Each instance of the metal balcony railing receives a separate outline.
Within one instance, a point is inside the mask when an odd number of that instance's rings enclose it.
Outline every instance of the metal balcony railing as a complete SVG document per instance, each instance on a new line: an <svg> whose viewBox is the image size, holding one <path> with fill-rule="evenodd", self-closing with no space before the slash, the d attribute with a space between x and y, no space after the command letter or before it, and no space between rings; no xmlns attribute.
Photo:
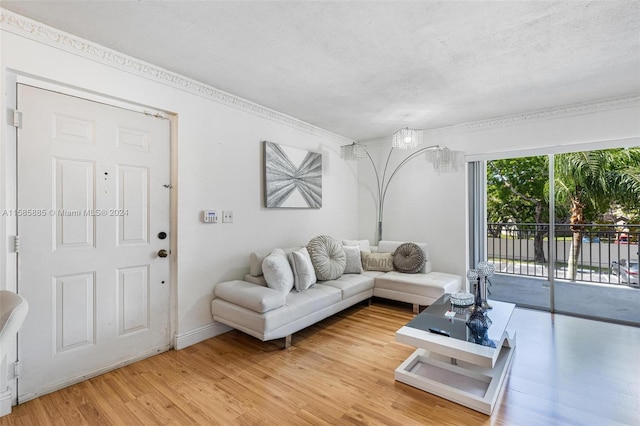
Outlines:
<svg viewBox="0 0 640 426"><path fill-rule="evenodd" d="M521 223L488 223L487 243L488 257L495 265L496 271L502 273L538 277L548 277L550 244L554 244L556 255L554 273L555 278L572 280L568 268L571 255L574 235L570 224L555 224L555 240L549 241L549 224ZM580 226L579 254L577 260L575 281L586 282L620 284L638 286L637 265L639 258L640 225L627 225L585 224ZM633 271L633 263L635 263L635 277Z"/></svg>

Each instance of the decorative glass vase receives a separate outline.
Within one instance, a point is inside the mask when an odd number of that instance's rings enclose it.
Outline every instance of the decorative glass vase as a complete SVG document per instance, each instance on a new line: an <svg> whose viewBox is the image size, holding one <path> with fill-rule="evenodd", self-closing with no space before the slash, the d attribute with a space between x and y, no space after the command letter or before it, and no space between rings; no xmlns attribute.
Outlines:
<svg viewBox="0 0 640 426"><path fill-rule="evenodd" d="M489 347L496 348L496 344L488 337L488 330L491 325L491 321L487 316L482 307L476 304L476 308L471 315L466 323L466 325L470 331L468 341L474 343Z"/></svg>

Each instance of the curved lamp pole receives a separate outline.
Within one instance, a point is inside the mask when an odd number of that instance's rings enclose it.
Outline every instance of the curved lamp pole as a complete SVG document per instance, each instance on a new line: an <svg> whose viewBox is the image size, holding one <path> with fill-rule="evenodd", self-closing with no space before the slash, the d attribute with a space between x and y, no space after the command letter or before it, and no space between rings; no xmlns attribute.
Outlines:
<svg viewBox="0 0 640 426"><path fill-rule="evenodd" d="M375 162L367 150L361 145L354 142L350 145L343 146L345 148L349 148L353 149L357 146L362 148L370 162L373 168L376 177L377 189L377 220L378 224L377 231L377 243L382 239L384 204L389 185L400 169L409 161L423 153L429 150L441 150L447 148L442 148L438 145L435 145L424 147L410 154L404 159L387 175L390 159L395 147L391 148L387 156L381 180Z"/></svg>

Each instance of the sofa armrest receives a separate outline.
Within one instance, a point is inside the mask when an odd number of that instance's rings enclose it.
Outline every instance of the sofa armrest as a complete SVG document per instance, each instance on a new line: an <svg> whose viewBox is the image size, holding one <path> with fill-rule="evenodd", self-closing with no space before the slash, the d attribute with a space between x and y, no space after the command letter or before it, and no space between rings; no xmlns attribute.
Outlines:
<svg viewBox="0 0 640 426"><path fill-rule="evenodd" d="M234 280L220 283L215 286L214 295L216 297L259 313L263 313L275 309L284 305L286 300L286 293L266 287L239 280Z"/></svg>

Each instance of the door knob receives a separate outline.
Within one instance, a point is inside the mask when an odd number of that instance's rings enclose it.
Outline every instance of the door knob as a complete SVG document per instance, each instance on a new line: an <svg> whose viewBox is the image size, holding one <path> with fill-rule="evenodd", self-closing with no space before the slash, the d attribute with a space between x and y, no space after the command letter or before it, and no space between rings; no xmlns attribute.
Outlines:
<svg viewBox="0 0 640 426"><path fill-rule="evenodd" d="M164 249L162 249L157 252L158 257L164 258L168 256L168 251Z"/></svg>

